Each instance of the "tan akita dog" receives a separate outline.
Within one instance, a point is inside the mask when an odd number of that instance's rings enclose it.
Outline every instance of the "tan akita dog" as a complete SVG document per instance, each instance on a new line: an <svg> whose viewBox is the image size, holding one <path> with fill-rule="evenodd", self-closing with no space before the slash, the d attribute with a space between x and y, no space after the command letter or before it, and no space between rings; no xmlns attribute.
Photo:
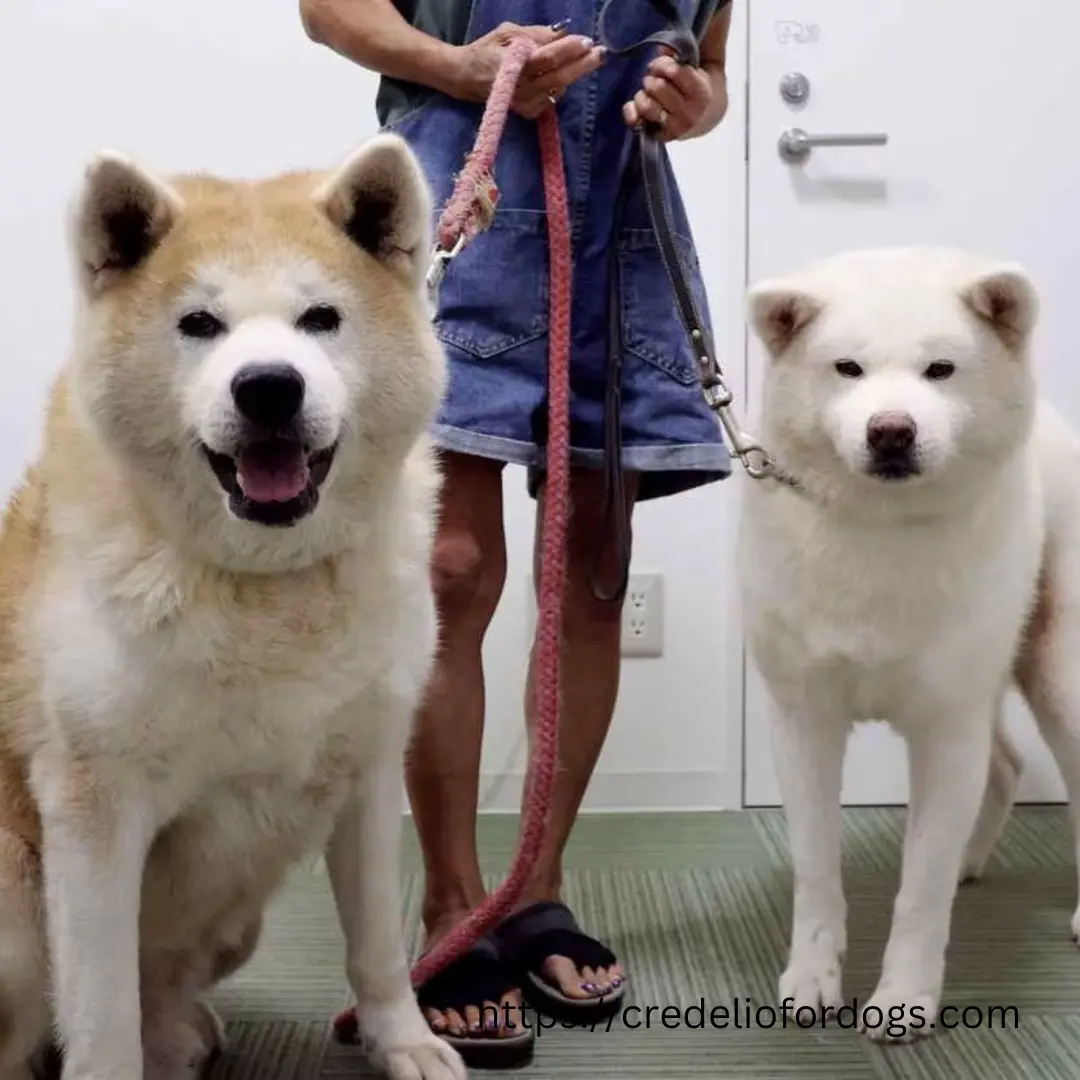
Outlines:
<svg viewBox="0 0 1080 1080"><path fill-rule="evenodd" d="M335 175L296 174L250 184L203 176L161 179L116 154L98 156L89 167L73 218L80 302L72 356L52 390L42 454L7 510L0 551L0 1080L23 1080L54 1019L64 1048L66 1080L172 1080L190 1076L220 1043L220 1027L200 995L251 956L265 906L289 870L311 852L325 851L347 946L346 971L360 1005L362 1032L378 1067L400 1080L459 1080L465 1073L457 1055L428 1029L410 989L397 888L403 751L433 651L436 631L427 570L438 475L425 436L444 384L444 359L430 326L422 282L429 246L430 197L417 162L401 140L383 135L367 143Z"/></svg>

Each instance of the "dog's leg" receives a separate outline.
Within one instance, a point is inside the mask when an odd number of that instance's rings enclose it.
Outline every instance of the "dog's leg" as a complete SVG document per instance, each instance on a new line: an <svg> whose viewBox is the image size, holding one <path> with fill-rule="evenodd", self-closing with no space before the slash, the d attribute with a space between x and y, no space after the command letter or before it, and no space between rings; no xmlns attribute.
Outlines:
<svg viewBox="0 0 1080 1080"><path fill-rule="evenodd" d="M198 1075L226 1046L224 1026L212 1007L199 997L208 988L243 965L254 951L261 931L261 916L248 917L235 921L206 948L177 956L150 957L144 964L142 983L143 1036L145 1060L144 1080L188 1080Z"/></svg>
<svg viewBox="0 0 1080 1080"><path fill-rule="evenodd" d="M842 961L846 950L846 909L841 880L841 792L843 761L849 726L834 715L827 718L779 710L774 713L773 740L777 772L782 794L794 868L793 927L788 965L779 982L780 1003L796 1010L805 1006L816 1009L840 1006Z"/></svg>
<svg viewBox="0 0 1080 1080"><path fill-rule="evenodd" d="M988 781L974 831L968 842L962 865L961 883L979 879L1006 825L1014 803L1023 768L1023 760L1005 726L1003 711L1000 707L995 722Z"/></svg>
<svg viewBox="0 0 1080 1080"><path fill-rule="evenodd" d="M1080 653L1080 582L1074 583L1058 567L1041 582L1039 602L1031 623L1025 645L1016 665L1017 682L1048 746L1053 754L1067 791L1077 868L1080 872L1080 671L1075 660ZM1080 907L1076 907L1071 924L1073 939L1080 946Z"/></svg>
<svg viewBox="0 0 1080 1080"><path fill-rule="evenodd" d="M44 930L40 913L39 868L36 854L20 836L0 827L0 1080L30 1080L29 1061L45 1040L50 1024Z"/></svg>
<svg viewBox="0 0 1080 1080"><path fill-rule="evenodd" d="M399 854L402 812L404 748L394 736L394 747L385 749L363 770L356 788L338 818L325 855L346 944L346 972L356 1000L361 1036L376 1066L393 1080L466 1080L465 1067L456 1051L432 1032L421 1013L411 985L403 935L399 875ZM406 721L399 725L402 734L409 729Z"/></svg>
<svg viewBox="0 0 1080 1080"><path fill-rule="evenodd" d="M246 907L217 924L209 943L182 954L144 957L142 984L143 1036L145 1059L145 1080L178 1080L197 1075L227 1047L224 1027L215 1010L200 996L216 983L234 973L250 959L261 935L262 915Z"/></svg>
<svg viewBox="0 0 1080 1080"><path fill-rule="evenodd" d="M139 981L139 914L142 875L154 828L154 813L148 792L119 784L76 763L51 761L47 767L37 761L32 778L42 816L46 915L55 1015L64 1051L63 1080L143 1080Z"/></svg>
<svg viewBox="0 0 1080 1080"><path fill-rule="evenodd" d="M945 708L930 711L936 721L913 726L907 731L910 759L911 793L903 855L901 885L894 904L893 919L880 981L860 1018L860 1029L876 1040L907 1041L930 1032L937 1019L951 919L965 845L973 829L987 781L995 702L983 708L952 716L944 726L935 719L949 713Z"/></svg>

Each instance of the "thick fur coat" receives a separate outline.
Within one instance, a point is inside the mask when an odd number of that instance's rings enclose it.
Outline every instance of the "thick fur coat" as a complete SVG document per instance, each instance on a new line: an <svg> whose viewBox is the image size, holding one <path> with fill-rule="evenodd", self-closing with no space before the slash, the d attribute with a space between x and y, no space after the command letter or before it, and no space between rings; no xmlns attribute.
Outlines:
<svg viewBox="0 0 1080 1080"><path fill-rule="evenodd" d="M1038 401L1029 352L1038 307L1035 289L1023 270L947 249L861 251L821 261L782 280L763 282L752 291L749 319L769 354L762 409L763 441L801 485L797 491L761 483L747 491L740 544L741 582L751 650L775 705L775 758L789 827L795 873L794 920L789 961L778 994L791 1007L840 1005L846 911L840 876L840 791L845 742L853 723L887 719L905 736L909 752L911 796L901 882L882 972L862 1027L874 1038L903 1039L930 1033L940 1001L953 900L959 879L979 875L1000 833L1015 795L1022 763L1002 724L1002 701L1011 683L1019 684L1059 762L1076 813L1080 800L1080 679L1071 658L1080 646L1080 498L1076 490L1080 444L1058 415Z"/></svg>
<svg viewBox="0 0 1080 1080"><path fill-rule="evenodd" d="M438 476L424 435L443 389L443 357L429 324L422 280L429 246L430 198L415 160L402 141L384 135L365 144L339 171L241 183L202 175L163 179L119 155L103 154L90 163L74 209L72 233L80 301L72 354L51 394L42 454L6 510L0 550L0 1080L22 1080L54 1020L63 1047L66 1080L175 1080L192 1075L220 1041L220 1027L200 995L252 954L266 904L291 867L313 853L325 852L346 942L346 972L359 1003L362 1030L377 1066L398 1080L459 1080L465 1074L456 1053L428 1031L409 984L397 888L403 752L434 649L435 623L427 570Z"/></svg>

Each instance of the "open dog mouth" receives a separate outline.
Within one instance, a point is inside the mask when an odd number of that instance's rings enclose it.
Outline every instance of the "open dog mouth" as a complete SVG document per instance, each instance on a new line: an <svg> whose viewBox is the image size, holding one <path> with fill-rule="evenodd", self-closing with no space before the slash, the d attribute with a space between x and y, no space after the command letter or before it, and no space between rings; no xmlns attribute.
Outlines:
<svg viewBox="0 0 1080 1080"><path fill-rule="evenodd" d="M269 526L286 527L294 524L311 513L317 505L320 487L328 476L336 450L336 445L310 454L301 441L282 437L272 437L244 445L235 456L222 453L202 444L202 450L221 486L228 496L230 508L238 518Z"/></svg>

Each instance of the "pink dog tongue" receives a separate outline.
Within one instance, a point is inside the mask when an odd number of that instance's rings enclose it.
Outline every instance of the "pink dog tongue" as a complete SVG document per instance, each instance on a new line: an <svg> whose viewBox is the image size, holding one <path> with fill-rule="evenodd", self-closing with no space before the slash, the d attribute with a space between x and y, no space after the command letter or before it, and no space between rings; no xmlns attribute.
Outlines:
<svg viewBox="0 0 1080 1080"><path fill-rule="evenodd" d="M299 444L281 441L271 441L250 447L243 451L237 461L237 476L239 485L245 496L255 502L286 502L300 495L308 484L309 472L303 449Z"/></svg>

